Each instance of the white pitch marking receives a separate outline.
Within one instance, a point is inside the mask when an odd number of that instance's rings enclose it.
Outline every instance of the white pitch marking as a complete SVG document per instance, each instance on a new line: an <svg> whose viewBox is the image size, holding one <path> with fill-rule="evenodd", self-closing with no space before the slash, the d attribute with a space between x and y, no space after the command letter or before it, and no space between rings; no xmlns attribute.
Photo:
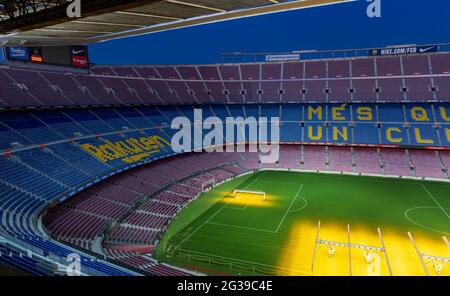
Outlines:
<svg viewBox="0 0 450 296"><path fill-rule="evenodd" d="M445 210L437 201L434 197L429 191L422 183L421 185L423 188L433 200L445 214L450 220L450 216Z"/></svg>
<svg viewBox="0 0 450 296"><path fill-rule="evenodd" d="M241 226L229 224L217 223L213 222L209 222L208 224L213 225L225 226L228 227L241 229L248 230L252 230L256 231L272 233L276 233L276 232L272 230L268 230L256 228Z"/></svg>
<svg viewBox="0 0 450 296"><path fill-rule="evenodd" d="M178 248L197 232L197 231L205 225L214 217L224 208L230 203L228 202L218 210L204 222L191 233L179 244L177 245L177 249Z"/></svg>
<svg viewBox="0 0 450 296"><path fill-rule="evenodd" d="M303 185L302 183L301 185L295 196L285 213L277 228L275 232L278 232L281 226L284 221L290 210L290 209L300 193L301 189L302 191Z"/></svg>
<svg viewBox="0 0 450 296"><path fill-rule="evenodd" d="M447 238L448 237L444 236L442 237L447 246L450 248L450 243Z"/></svg>
<svg viewBox="0 0 450 296"><path fill-rule="evenodd" d="M177 245L177 249L191 237L200 229L205 225L221 211L226 207L228 206L230 202L228 202L223 206L211 216L197 228L191 233L181 242ZM252 184L264 174L265 172L262 173L262 174L257 177L250 183L244 188L246 188Z"/></svg>
<svg viewBox="0 0 450 296"><path fill-rule="evenodd" d="M414 224L424 229L425 229L442 234L449 235L450 235L450 233L449 233L439 230L421 224L415 221L410 217L409 216L409 212L419 209L440 209L437 207L433 207L429 206L431 207L414 207L406 210L404 213L405 218Z"/></svg>

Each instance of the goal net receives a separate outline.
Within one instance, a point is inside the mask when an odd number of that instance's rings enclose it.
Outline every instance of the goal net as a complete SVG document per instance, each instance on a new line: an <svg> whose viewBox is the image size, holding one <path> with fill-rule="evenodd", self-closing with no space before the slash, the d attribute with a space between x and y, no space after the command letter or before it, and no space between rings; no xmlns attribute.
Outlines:
<svg viewBox="0 0 450 296"><path fill-rule="evenodd" d="M207 191L211 189L215 186L216 182L215 184L215 178L212 178L212 179L205 181L202 183L202 192L203 192Z"/></svg>
<svg viewBox="0 0 450 296"><path fill-rule="evenodd" d="M242 190L237 189L235 190L234 191L234 195L233 193L234 198L239 197L241 195L247 196L250 195L254 195L261 196L263 201L266 201L266 194L267 193L258 191Z"/></svg>

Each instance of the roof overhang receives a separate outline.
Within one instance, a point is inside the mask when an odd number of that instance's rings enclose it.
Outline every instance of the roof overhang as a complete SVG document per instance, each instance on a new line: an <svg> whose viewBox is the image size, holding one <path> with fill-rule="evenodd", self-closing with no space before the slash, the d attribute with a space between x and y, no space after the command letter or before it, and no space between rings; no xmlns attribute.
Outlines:
<svg viewBox="0 0 450 296"><path fill-rule="evenodd" d="M27 25L18 30L7 32L0 36L0 45L41 46L83 44L88 44L128 37L153 33L199 25L230 20L286 11L302 9L356 1L354 0L296 0L292 1L286 0L136 0L132 1L122 0L111 0L101 2L121 2L121 4L95 9L82 10L82 18L70 19L66 17L56 20Z"/></svg>

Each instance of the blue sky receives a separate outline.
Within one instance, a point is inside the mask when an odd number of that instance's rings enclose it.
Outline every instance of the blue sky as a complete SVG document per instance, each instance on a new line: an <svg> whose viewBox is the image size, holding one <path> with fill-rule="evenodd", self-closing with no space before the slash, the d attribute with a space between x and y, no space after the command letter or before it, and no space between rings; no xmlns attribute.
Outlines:
<svg viewBox="0 0 450 296"><path fill-rule="evenodd" d="M303 49L338 49L376 47L398 44L430 44L450 41L450 0L381 0L382 8L382 17L377 19L368 18L366 12L368 2L364 0L359 1L335 5L260 16L205 25L100 43L90 46L91 61L100 64L132 64L209 63L220 62L220 52L276 52Z"/></svg>
<svg viewBox="0 0 450 296"><path fill-rule="evenodd" d="M272 14L217 23L110 41L89 46L91 62L99 64L180 64L221 62L220 52L283 52L297 50L315 49L319 50L380 47L397 44L425 44L450 42L450 0L381 0L383 17L376 19L367 18L366 11L368 2L364 0L353 2L323 7ZM0 62L2 57L0 52Z"/></svg>

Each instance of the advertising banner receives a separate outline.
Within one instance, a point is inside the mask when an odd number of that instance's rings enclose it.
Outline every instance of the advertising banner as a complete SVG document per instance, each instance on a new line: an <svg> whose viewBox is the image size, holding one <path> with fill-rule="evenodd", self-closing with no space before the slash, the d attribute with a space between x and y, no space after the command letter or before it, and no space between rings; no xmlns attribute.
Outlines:
<svg viewBox="0 0 450 296"><path fill-rule="evenodd" d="M24 47L7 47L7 56L9 60L11 60L27 62L29 61L29 52L28 48Z"/></svg>
<svg viewBox="0 0 450 296"><path fill-rule="evenodd" d="M75 67L82 68L86 68L89 66L88 51L87 47L85 46L72 46L71 51L71 58L72 66Z"/></svg>
<svg viewBox="0 0 450 296"><path fill-rule="evenodd" d="M419 54L437 52L439 48L436 44L431 46L420 46L400 47L396 47L380 49L373 49L369 51L369 56L393 56L398 55Z"/></svg>
<svg viewBox="0 0 450 296"><path fill-rule="evenodd" d="M300 54L285 54L283 55L266 55L266 61L269 62L284 61L288 61L299 60L300 58Z"/></svg>

